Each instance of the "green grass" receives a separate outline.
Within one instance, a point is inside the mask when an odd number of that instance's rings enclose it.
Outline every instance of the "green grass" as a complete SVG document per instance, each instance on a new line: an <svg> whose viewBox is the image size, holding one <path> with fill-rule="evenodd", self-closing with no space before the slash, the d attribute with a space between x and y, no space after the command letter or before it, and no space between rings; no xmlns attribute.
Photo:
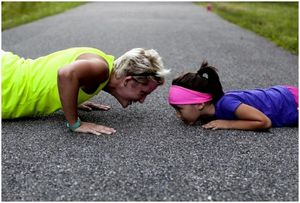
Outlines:
<svg viewBox="0 0 300 203"><path fill-rule="evenodd" d="M2 2L2 30L3 30L15 27L22 24L28 23L30 22L47 16L56 14L77 6L82 4L82 2Z"/></svg>
<svg viewBox="0 0 300 203"><path fill-rule="evenodd" d="M212 2L212 12L214 12L223 18L229 21L242 27L250 30L270 40L275 43L275 44L288 50L294 54L298 54L298 2L271 2L273 3L265 2L237 2L239 3L231 2ZM206 7L208 3L200 2L202 3L196 3Z"/></svg>

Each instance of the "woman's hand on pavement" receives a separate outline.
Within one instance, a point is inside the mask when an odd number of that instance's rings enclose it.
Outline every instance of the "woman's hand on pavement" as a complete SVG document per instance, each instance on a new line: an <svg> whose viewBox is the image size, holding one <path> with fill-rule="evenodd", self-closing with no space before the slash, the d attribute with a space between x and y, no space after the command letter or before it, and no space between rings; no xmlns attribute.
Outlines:
<svg viewBox="0 0 300 203"><path fill-rule="evenodd" d="M98 104L91 102L84 102L84 103L78 106L78 110L79 109L87 111L98 110L102 110L106 111L110 109L111 107L107 105Z"/></svg>
<svg viewBox="0 0 300 203"><path fill-rule="evenodd" d="M81 126L76 129L75 128L75 132L85 133L89 133L97 135L106 134L110 135L111 134L115 133L116 131L115 129L101 125L98 125L94 123L82 122L81 121Z"/></svg>

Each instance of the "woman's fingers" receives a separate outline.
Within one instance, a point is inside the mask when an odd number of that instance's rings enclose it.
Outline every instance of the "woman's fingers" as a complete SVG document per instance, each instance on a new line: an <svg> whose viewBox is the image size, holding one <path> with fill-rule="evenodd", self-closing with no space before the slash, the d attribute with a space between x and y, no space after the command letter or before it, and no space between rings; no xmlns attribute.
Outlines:
<svg viewBox="0 0 300 203"><path fill-rule="evenodd" d="M90 130L92 131L89 131L89 133L97 135L101 135L102 134L94 130Z"/></svg>
<svg viewBox="0 0 300 203"><path fill-rule="evenodd" d="M81 106L80 104L78 108L82 110L89 111L93 110L92 109L92 108L84 104L81 104Z"/></svg>
<svg viewBox="0 0 300 203"><path fill-rule="evenodd" d="M106 111L110 109L111 107L107 105L92 103L94 102L86 102L82 104L79 107L80 109L90 111L94 109L97 110L102 110Z"/></svg>
<svg viewBox="0 0 300 203"><path fill-rule="evenodd" d="M101 125L99 125L92 123L85 122L81 122L81 126L75 130L76 132L87 133L95 134L96 135L107 134L109 135L115 133L116 131L115 129Z"/></svg>
<svg viewBox="0 0 300 203"><path fill-rule="evenodd" d="M110 109L111 107L107 105L97 104L93 104L92 108L100 110L105 110L105 111Z"/></svg>
<svg viewBox="0 0 300 203"><path fill-rule="evenodd" d="M116 130L115 129L100 125L97 125L94 129L95 131L106 134L111 134L116 132Z"/></svg>

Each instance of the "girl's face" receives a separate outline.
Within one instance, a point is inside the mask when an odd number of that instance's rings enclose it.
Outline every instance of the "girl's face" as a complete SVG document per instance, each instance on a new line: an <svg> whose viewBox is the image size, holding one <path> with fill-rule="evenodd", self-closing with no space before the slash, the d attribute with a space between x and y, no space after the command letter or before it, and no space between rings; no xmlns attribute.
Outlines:
<svg viewBox="0 0 300 203"><path fill-rule="evenodd" d="M186 123L187 124L191 125L195 123L199 118L201 116L201 112L200 111L203 105L201 104L187 104L185 105L171 105L175 108L176 112L176 116Z"/></svg>

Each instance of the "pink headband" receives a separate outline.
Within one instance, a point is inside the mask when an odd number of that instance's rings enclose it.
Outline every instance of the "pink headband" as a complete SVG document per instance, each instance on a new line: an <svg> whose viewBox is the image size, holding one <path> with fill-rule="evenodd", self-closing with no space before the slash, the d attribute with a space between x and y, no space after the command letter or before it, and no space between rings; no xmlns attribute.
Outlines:
<svg viewBox="0 0 300 203"><path fill-rule="evenodd" d="M179 86L175 85L171 85L169 92L168 101L169 99L169 104L195 104L207 102L212 100L212 95L207 93L203 93L195 91Z"/></svg>

